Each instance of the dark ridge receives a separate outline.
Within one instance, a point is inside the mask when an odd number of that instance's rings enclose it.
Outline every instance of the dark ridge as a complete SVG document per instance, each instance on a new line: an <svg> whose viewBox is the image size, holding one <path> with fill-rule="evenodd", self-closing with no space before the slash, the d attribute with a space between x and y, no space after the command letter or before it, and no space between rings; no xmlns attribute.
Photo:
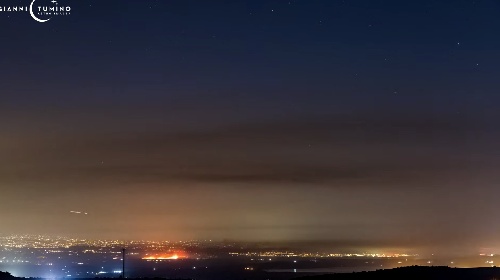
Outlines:
<svg viewBox="0 0 500 280"><path fill-rule="evenodd" d="M0 271L0 280L17 280L28 279L35 280L35 279L42 280L46 278L41 278L35 277L29 278L15 277L13 276L9 273ZM122 278L108 278L97 277L93 278L75 278L73 279L82 280L111 280L124 279ZM128 280L167 280L167 278L154 277L152 278L125 278ZM191 279L183 279L181 278L177 279L173 279L169 278L168 280L193 280ZM61 280L64 279L69 279L67 278L60 278Z"/></svg>
<svg viewBox="0 0 500 280"><path fill-rule="evenodd" d="M332 274L315 276L309 276L296 278L293 280L356 280L360 279L367 280L375 279L392 280L412 279L419 280L441 280L445 279L462 280L500 280L500 268L494 267L464 268L452 268L445 266L411 266L405 267L365 272Z"/></svg>
<svg viewBox="0 0 500 280"><path fill-rule="evenodd" d="M13 276L9 273L8 272L4 272L0 271L0 280L12 280L17 278Z"/></svg>
<svg viewBox="0 0 500 280"><path fill-rule="evenodd" d="M494 267L466 268L452 268L445 266L411 266L405 267L365 272L328 274L315 276L310 276L294 278L294 280L380 280L399 280L403 279L416 280L441 280L445 279L462 280L500 280L500 268ZM40 279L45 278L21 278L15 277L6 272L0 272L0 280ZM127 278L127 280L166 280L166 278ZM110 279L116 280L121 278L78 278L78 280L105 280ZM192 280L190 279L175 279L178 280ZM231 280L229 279L220 279L223 280Z"/></svg>

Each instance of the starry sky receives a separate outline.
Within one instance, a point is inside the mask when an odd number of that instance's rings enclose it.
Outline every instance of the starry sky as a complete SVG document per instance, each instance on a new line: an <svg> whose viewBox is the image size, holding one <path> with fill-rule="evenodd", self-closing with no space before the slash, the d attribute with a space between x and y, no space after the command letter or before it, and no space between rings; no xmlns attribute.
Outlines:
<svg viewBox="0 0 500 280"><path fill-rule="evenodd" d="M196 238L272 241L304 240L329 242L337 246L409 248L500 248L499 158L499 122L500 2L491 0L454 1L331 0L251 1L133 0L81 1L59 0L59 5L71 5L71 15L57 16L45 23L35 22L28 13L0 13L0 233L52 234L94 238L181 240ZM4 0L1 5L29 5L29 0ZM71 213L79 210L89 215Z"/></svg>

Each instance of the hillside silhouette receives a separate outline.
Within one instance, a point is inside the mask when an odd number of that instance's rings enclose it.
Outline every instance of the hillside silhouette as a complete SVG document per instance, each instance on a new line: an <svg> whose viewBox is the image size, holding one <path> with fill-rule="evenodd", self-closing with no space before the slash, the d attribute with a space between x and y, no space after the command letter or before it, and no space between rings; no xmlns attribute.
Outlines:
<svg viewBox="0 0 500 280"><path fill-rule="evenodd" d="M12 280L17 279L17 278L13 276L9 273L8 272L4 272L0 271L0 280Z"/></svg>
<svg viewBox="0 0 500 280"><path fill-rule="evenodd" d="M365 272L332 274L315 276L310 276L295 278L295 280L373 280L377 279L390 280L439 280L447 279L460 280L500 280L500 268L494 267L466 268L452 268L445 266L411 266L405 267Z"/></svg>
<svg viewBox="0 0 500 280"><path fill-rule="evenodd" d="M412 266L406 267L364 272L327 274L323 275L298 277L292 280L380 280L439 280L447 279L460 280L500 280L500 268L494 267L464 268L452 268L444 266L436 266L432 267L424 266ZM0 272L0 280L42 279L44 278L20 278L12 276L9 272ZM126 278L129 280L161 280L167 278ZM79 278L79 280L95 280L118 279L120 278ZM231 280L229 279L220 279L223 280Z"/></svg>
<svg viewBox="0 0 500 280"><path fill-rule="evenodd" d="M31 278L15 277L13 276L9 273L0 271L0 280L22 280L26 279L35 280L43 280L46 278ZM96 277L94 278L76 278L79 280L109 280L124 279L122 278L100 278ZM152 278L125 278L128 280L166 280L166 278L161 278L156 277ZM193 279L188 279L181 278L177 279L168 279L171 280L191 280ZM62 280L65 279L69 279L67 278L57 278Z"/></svg>

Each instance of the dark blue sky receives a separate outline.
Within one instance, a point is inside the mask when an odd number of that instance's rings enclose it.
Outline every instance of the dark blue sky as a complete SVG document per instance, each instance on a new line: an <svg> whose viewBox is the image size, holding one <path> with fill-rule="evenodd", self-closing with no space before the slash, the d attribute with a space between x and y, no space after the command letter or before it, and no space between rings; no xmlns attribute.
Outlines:
<svg viewBox="0 0 500 280"><path fill-rule="evenodd" d="M498 245L490 222L496 215L485 217L483 211L500 212L490 194L500 195L494 186L500 181L493 168L500 162L497 154L500 62L500 1L312 1L145 1L59 1L58 5L71 5L71 15L56 16L46 23L35 22L28 13L0 12L0 119L1 185L7 191L1 209L17 201L47 200L38 210L28 208L13 215L1 210L8 232L62 233L115 238L117 234L113 222L125 214L109 210L107 202L120 192L123 201L135 201L137 206L129 210L133 218L123 225L130 234L118 238L209 238L338 240L375 241L393 240L395 246L423 246L464 241L472 247ZM76 223L69 229L73 216L66 216L75 206L100 216L88 224ZM2 5L29 5L29 0L5 0ZM423 236L429 237L425 244L414 243ZM32 225L19 224L20 219L32 220ZM45 0L36 0L38 4L51 4Z"/></svg>
<svg viewBox="0 0 500 280"><path fill-rule="evenodd" d="M72 15L54 19L46 24L36 24L29 15L12 14L2 17L2 66L3 88L9 92L6 103L15 108L50 104L57 107L76 106L95 106L102 103L126 106L160 104L167 106L218 106L222 105L253 108L257 116L294 113L331 112L342 108L346 110L427 110L453 112L460 109L481 109L495 101L498 53L500 41L497 35L499 2L493 1L343 1L162 1L82 2L71 3L73 11Z"/></svg>

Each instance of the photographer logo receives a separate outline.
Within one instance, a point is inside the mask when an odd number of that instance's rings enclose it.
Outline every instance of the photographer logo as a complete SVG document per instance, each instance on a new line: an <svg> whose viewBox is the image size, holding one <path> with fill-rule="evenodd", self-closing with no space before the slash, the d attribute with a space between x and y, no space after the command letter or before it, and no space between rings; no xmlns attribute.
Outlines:
<svg viewBox="0 0 500 280"><path fill-rule="evenodd" d="M59 0L31 0L30 6L22 6L18 5L12 6L0 6L0 13L8 13L6 14L21 12L25 13L29 13L32 18L36 21L42 23L47 22L52 19L56 17L63 16L67 16L71 14L71 6L59 4ZM10 15L7 16L10 17Z"/></svg>

